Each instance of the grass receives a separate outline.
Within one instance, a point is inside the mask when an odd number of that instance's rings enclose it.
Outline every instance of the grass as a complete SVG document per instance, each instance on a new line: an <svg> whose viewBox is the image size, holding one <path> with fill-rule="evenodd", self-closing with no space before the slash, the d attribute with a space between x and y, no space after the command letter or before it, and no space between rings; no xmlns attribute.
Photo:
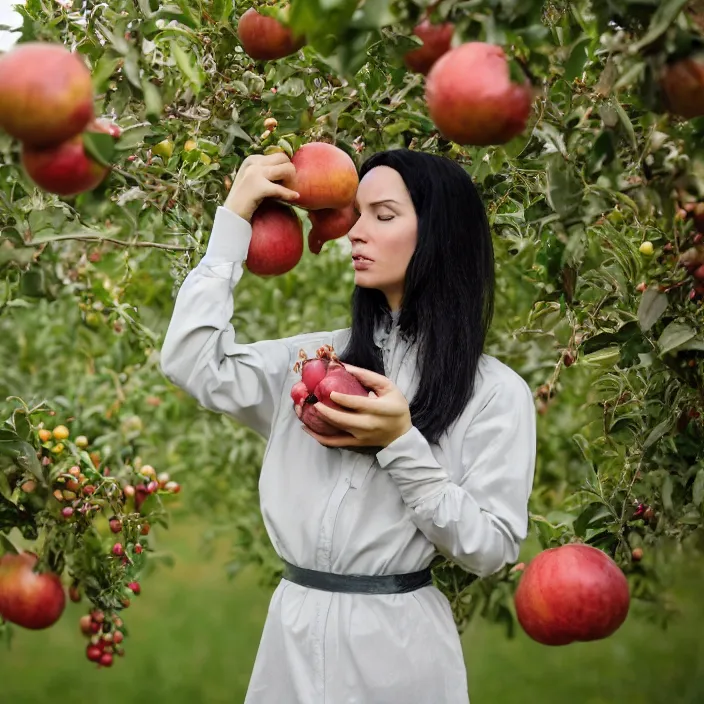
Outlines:
<svg viewBox="0 0 704 704"><path fill-rule="evenodd" d="M0 703L5 704L157 704L171 700L176 704L239 704L243 700L268 606L269 592L257 588L254 573L245 572L231 582L223 569L225 546L209 559L199 552L197 528L175 520L173 529L160 536L161 548L173 551L177 562L171 570L162 569L144 581L142 596L133 599L125 619L132 632L125 642L127 654L111 669L97 669L84 658L85 643L76 626L86 607L70 603L59 624L43 633L17 630L11 650L0 652ZM704 647L699 636L704 625L704 604L700 598L704 564L683 570L676 583L676 597L683 616L666 631L632 616L615 635L604 641L551 649L532 642L520 631L514 640L506 639L502 630L478 619L463 636L472 704L701 704L704 700Z"/></svg>

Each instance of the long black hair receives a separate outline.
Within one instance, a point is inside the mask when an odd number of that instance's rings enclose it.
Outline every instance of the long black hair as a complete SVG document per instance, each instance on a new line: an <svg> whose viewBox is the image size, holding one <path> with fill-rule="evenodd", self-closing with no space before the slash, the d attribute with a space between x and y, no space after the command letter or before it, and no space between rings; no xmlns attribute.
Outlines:
<svg viewBox="0 0 704 704"><path fill-rule="evenodd" d="M401 334L416 345L420 382L410 406L413 423L430 443L436 443L463 411L474 392L476 372L493 316L495 279L493 243L485 210L479 194L470 177L459 164L447 158L404 149L396 149L376 153L366 160L360 170L360 179L375 166L389 166L400 174L411 196L418 222L418 241L406 272L403 297L398 322ZM384 374L382 354L374 341L375 328L389 320L390 311L384 294L379 290L354 286L351 305L351 338L339 357L345 362Z"/></svg>

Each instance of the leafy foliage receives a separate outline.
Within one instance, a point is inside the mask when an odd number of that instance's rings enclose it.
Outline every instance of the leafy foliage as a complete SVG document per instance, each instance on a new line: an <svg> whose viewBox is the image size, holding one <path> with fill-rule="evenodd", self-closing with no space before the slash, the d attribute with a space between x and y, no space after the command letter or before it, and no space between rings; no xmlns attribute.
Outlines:
<svg viewBox="0 0 704 704"><path fill-rule="evenodd" d="M544 548L581 539L613 555L629 576L634 597L654 605L653 617L665 615L666 555L673 546L702 547L704 504L702 304L678 257L698 242L695 221L682 215L683 205L704 199L703 120L680 121L666 112L658 79L667 62L702 47L704 7L684 0L444 0L431 6L419 0L294 0L283 14L273 5L262 9L305 31L309 43L294 55L275 62L253 62L242 51L236 33L237 19L252 3L228 0L76 2L61 5L29 0L22 12L21 40L60 41L82 53L92 69L97 113L114 118L124 130L119 141L94 139L88 148L113 165L110 177L96 190L65 200L36 190L20 168L17 143L0 134L0 271L0 328L3 336L0 383L6 418L27 405L43 408L24 422L44 421L49 407L57 420L81 429L115 471L142 454L185 484L188 506L211 519L211 537L223 532L233 536L232 575L249 562L261 565L268 580L277 578L279 568L260 519L256 490L263 445L251 432L204 410L159 375L157 352L178 286L205 249L214 214L243 158L277 144L289 151L312 139L335 142L359 163L372 152L404 146L449 156L463 165L483 192L493 230L498 264L497 312L487 351L516 369L534 387L539 418L538 466L530 521ZM456 42L478 40L502 44L517 70L530 76L537 97L526 133L501 147L465 147L442 140L426 113L422 77L406 71L402 54L420 44L410 33L425 11L456 23ZM267 281L246 274L237 290L235 326L245 342L346 325L352 281L346 242L337 240L287 274ZM435 566L436 580L450 600L460 629L475 612L513 628L511 569L479 581L446 562ZM24 479L37 471L30 451L37 425L0 441ZM0 520L33 533L4 486ZM631 562L631 550L644 545L645 561ZM652 257L638 251L646 240L655 246ZM276 117L276 130L264 130L265 118Z"/></svg>

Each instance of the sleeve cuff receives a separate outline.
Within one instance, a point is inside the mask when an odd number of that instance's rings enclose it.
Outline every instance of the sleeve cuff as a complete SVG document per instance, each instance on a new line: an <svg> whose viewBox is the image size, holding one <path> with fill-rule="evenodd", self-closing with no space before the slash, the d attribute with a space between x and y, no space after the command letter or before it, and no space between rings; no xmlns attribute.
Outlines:
<svg viewBox="0 0 704 704"><path fill-rule="evenodd" d="M251 224L235 213L222 206L218 206L206 251L201 262L207 265L241 262L246 259L252 234L252 228Z"/></svg>
<svg viewBox="0 0 704 704"><path fill-rule="evenodd" d="M405 503L411 508L444 493L451 480L447 472L437 461L426 439L414 425L410 430L377 453L377 459L382 469L386 469L397 485Z"/></svg>

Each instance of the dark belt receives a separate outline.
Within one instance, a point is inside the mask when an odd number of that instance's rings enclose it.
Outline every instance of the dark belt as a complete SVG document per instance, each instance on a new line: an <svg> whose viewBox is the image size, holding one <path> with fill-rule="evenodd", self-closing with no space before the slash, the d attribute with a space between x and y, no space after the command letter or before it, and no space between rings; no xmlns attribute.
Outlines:
<svg viewBox="0 0 704 704"><path fill-rule="evenodd" d="M430 568L411 573L402 574L373 576L369 575L345 575L313 570L293 565L283 560L284 568L283 577L289 581L309 588L332 592L372 594L398 594L411 592L423 587L432 585L432 574Z"/></svg>

